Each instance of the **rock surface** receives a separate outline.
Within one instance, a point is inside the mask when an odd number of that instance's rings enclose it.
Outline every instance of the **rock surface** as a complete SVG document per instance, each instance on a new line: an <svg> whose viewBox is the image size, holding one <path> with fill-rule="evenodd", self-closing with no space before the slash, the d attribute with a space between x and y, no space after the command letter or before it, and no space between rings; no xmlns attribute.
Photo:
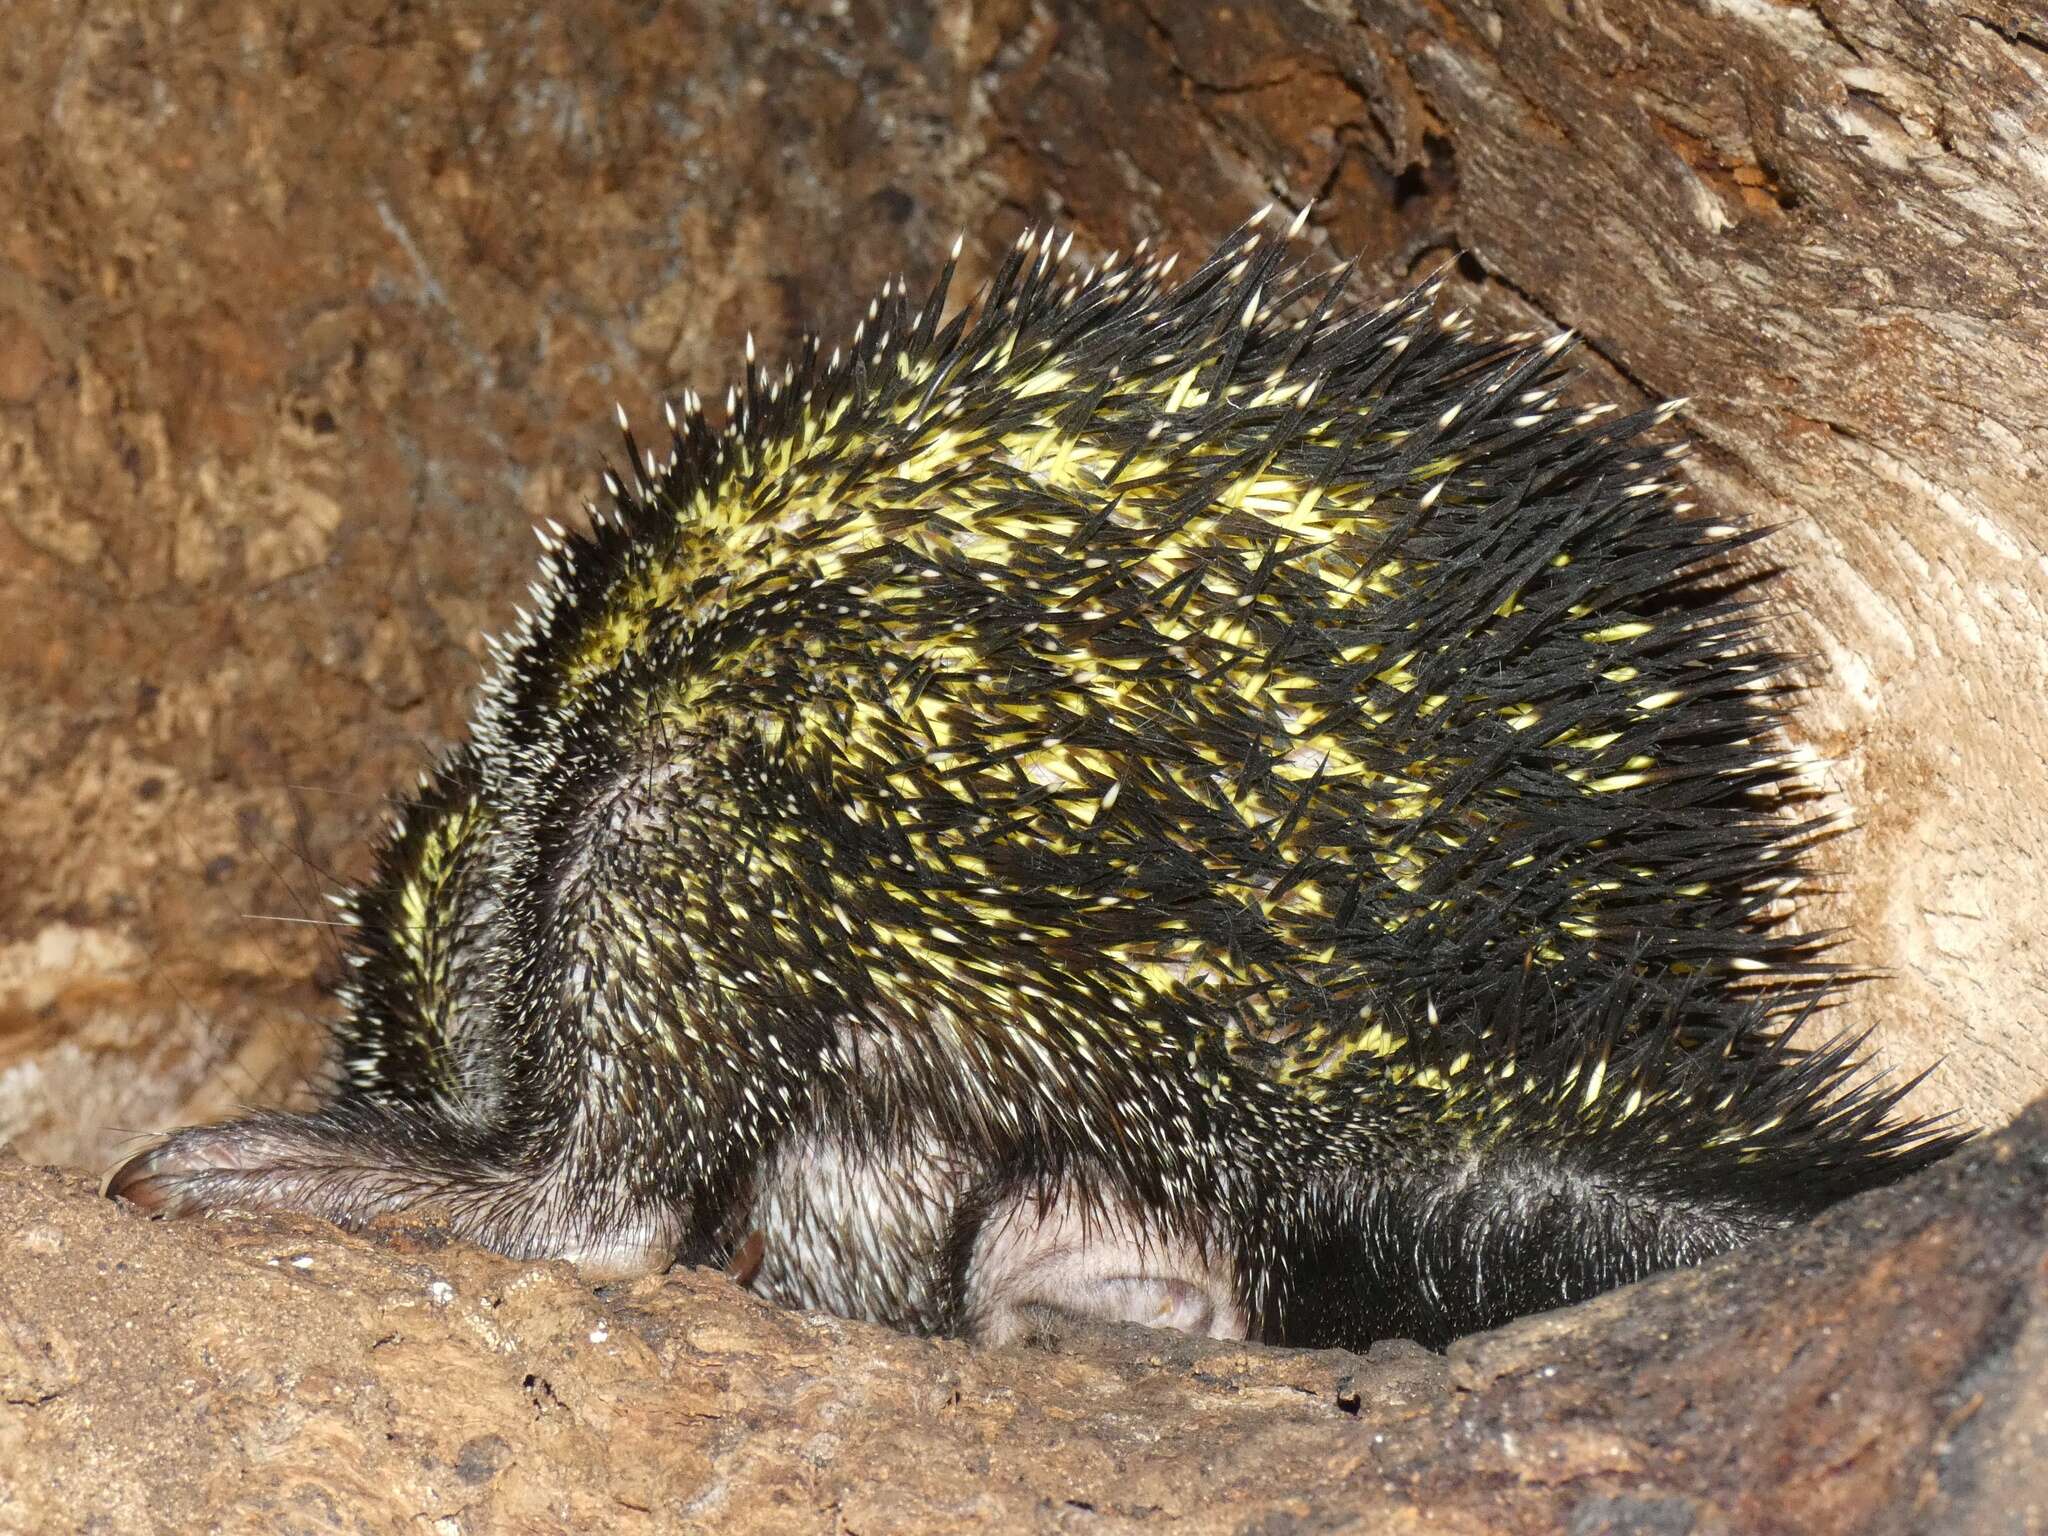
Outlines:
<svg viewBox="0 0 2048 1536"><path fill-rule="evenodd" d="M1635 1533L2048 1532L2048 1101L2003 1134L1905 1186L1862 1198L1771 1244L1457 1344L1445 1360L1397 1342L1356 1358L1093 1327L1039 1346L985 1351L767 1307L715 1272L686 1271L594 1292L560 1265L522 1266L400 1226L373 1241L309 1223L235 1218L152 1224L67 1173L0 1166L0 1370L0 1532L554 1531L825 1532L1085 1531Z"/></svg>

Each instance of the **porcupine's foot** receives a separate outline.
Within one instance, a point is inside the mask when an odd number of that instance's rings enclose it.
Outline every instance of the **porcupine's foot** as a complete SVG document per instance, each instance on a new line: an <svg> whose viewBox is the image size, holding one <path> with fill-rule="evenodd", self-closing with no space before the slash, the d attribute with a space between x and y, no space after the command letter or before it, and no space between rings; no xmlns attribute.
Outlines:
<svg viewBox="0 0 2048 1536"><path fill-rule="evenodd" d="M302 1115L264 1111L224 1123L178 1131L120 1164L108 1177L103 1191L157 1215L180 1216L220 1209L297 1211L353 1228L380 1214L410 1211L443 1216L458 1236L513 1258L565 1258L591 1280L610 1280L658 1272L674 1261L684 1224L673 1209L628 1209L625 1203L583 1186L573 1191L560 1168L493 1156L480 1141L416 1115L352 1106Z"/></svg>
<svg viewBox="0 0 2048 1536"><path fill-rule="evenodd" d="M999 1344L1044 1331L1049 1317L1172 1328L1202 1336L1240 1339L1247 1333L1228 1245L1213 1238L1205 1245L1106 1190L1090 1201L1064 1185L1020 1193L1017 1179L991 1176L977 1161L932 1136L913 1133L890 1145L871 1146L815 1129L789 1137L767 1165L743 1225L759 1239L761 1262L745 1283L776 1303Z"/></svg>
<svg viewBox="0 0 2048 1536"><path fill-rule="evenodd" d="M1043 1201L1033 1195L1015 1195L995 1205L981 1225L966 1263L961 1309L963 1331L985 1343L1005 1343L1035 1332L1044 1313L1177 1330L1200 1337L1240 1340L1248 1336L1248 1318L1238 1300L1235 1267L1225 1244L1199 1242L1113 1200L1103 1209L1068 1193Z"/></svg>

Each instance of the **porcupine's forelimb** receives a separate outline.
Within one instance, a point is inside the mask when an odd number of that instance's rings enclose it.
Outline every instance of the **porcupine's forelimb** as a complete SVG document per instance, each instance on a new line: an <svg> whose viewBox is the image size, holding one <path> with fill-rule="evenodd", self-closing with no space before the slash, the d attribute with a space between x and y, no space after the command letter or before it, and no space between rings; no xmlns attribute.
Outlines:
<svg viewBox="0 0 2048 1536"><path fill-rule="evenodd" d="M353 1227L379 1215L410 1210L444 1217L454 1234L518 1258L566 1258L596 1279L660 1270L674 1258L684 1234L673 1209L625 1206L575 1183L563 1161L535 1162L498 1138L360 1100L337 1103L306 1115L259 1111L227 1123L182 1130L125 1161L108 1179L108 1192L154 1212L173 1215L220 1209L293 1210Z"/></svg>

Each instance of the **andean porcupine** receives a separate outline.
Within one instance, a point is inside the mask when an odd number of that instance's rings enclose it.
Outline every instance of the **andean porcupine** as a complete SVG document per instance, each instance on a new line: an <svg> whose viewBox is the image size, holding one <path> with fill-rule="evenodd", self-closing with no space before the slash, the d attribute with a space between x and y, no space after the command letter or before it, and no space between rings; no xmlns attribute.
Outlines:
<svg viewBox="0 0 2048 1536"><path fill-rule="evenodd" d="M618 1275L735 1256L766 1296L915 1328L1011 1337L1039 1307L1315 1345L1450 1337L1723 1249L1942 1156L1957 1138L1892 1113L1900 1092L1863 1076L1848 1041L1799 1049L1791 1029L1833 983L1816 946L1771 922L1813 831L1787 810L1780 671L1726 562L1746 534L1690 516L1654 433L1673 406L1617 418L1560 404L1562 338L1477 340L1424 289L1371 310L1346 303L1347 272L1313 273L1251 222L1177 285L1162 260L1069 273L1049 234L1022 239L980 300L948 318L950 265L921 305L889 285L843 355L811 343L775 378L749 363L717 429L688 401L665 464L635 446L587 535L550 535L534 609L499 649L467 744L431 775L348 909L357 926L329 1103L181 1132L118 1169L110 1189L154 1209L286 1206L342 1220L429 1206L480 1244Z"/></svg>

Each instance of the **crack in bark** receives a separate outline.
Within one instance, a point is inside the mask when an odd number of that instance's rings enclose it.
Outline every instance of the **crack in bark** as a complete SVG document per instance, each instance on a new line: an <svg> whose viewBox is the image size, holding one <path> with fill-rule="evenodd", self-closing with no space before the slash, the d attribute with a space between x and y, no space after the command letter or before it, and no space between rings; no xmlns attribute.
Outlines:
<svg viewBox="0 0 2048 1536"><path fill-rule="evenodd" d="M1971 13L1962 13L1962 20L1992 33L2008 46L2040 55L2044 61L2048 61L2048 35L2038 34L2017 26L2010 30L1987 18Z"/></svg>
<svg viewBox="0 0 2048 1536"><path fill-rule="evenodd" d="M1864 61L1864 54L1849 38L1837 22L1817 3L1810 3L1803 7L1812 14L1826 35L1860 64Z"/></svg>
<svg viewBox="0 0 2048 1536"><path fill-rule="evenodd" d="M1532 291L1501 272L1482 263L1483 280L1497 285L1513 295L1556 330L1574 329L1581 346L1598 358L1640 395L1644 404L1662 401L1666 395L1649 384L1605 345L1582 329L1568 325L1551 306ZM1470 249L1461 242L1461 249Z"/></svg>

